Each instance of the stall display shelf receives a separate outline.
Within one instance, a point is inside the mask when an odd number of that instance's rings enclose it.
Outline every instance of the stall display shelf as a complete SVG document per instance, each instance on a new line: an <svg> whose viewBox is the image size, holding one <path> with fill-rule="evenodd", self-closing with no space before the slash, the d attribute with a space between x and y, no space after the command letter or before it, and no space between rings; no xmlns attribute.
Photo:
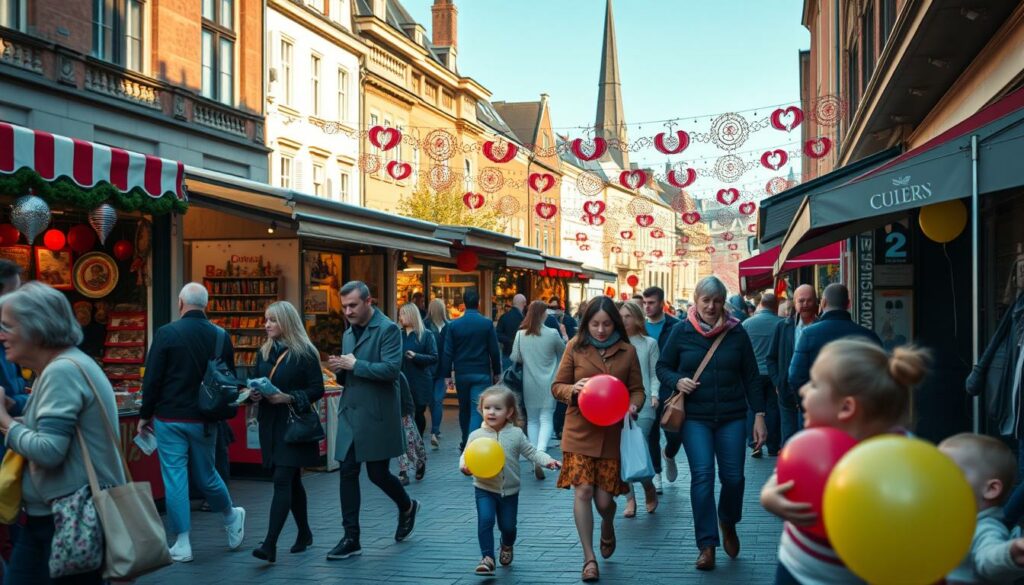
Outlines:
<svg viewBox="0 0 1024 585"><path fill-rule="evenodd" d="M209 314L213 323L224 328L231 337L234 348L235 367L251 367L255 366L262 337L253 333L264 330L262 317L266 306L279 299L284 289L282 276L234 276L232 277L204 277L204 286L212 293ZM229 310L233 307L239 310Z"/></svg>
<svg viewBox="0 0 1024 585"><path fill-rule="evenodd" d="M112 312L104 343L102 362L104 371L110 381L141 381L141 367L145 364L146 348L146 336L147 316L145 312L133 311L129 312Z"/></svg>

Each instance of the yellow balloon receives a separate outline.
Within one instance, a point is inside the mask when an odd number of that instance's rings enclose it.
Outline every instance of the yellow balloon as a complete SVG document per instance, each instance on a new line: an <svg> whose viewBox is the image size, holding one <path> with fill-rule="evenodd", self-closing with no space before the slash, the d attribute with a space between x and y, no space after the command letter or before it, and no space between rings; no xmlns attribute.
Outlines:
<svg viewBox="0 0 1024 585"><path fill-rule="evenodd" d="M919 224L924 234L930 239L939 243L946 243L956 238L965 228L967 221L967 210L964 204L958 199L926 206L921 209L919 216Z"/></svg>
<svg viewBox="0 0 1024 585"><path fill-rule="evenodd" d="M864 441L844 456L833 470L826 485L823 501L823 518L831 544L850 570L872 585L928 585L939 581L960 563L970 548L976 521L975 499L964 475L953 461L928 442L896 435L887 435Z"/></svg>
<svg viewBox="0 0 1024 585"><path fill-rule="evenodd" d="M484 479L495 477L501 472L505 464L505 455L502 447L496 440L484 437L473 440L465 449L465 461L468 468L473 475L479 478Z"/></svg>

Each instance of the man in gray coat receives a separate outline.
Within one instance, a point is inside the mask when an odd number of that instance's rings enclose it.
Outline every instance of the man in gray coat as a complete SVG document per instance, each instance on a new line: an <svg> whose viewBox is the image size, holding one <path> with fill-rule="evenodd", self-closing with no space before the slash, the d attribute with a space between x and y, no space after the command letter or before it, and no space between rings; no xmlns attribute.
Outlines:
<svg viewBox="0 0 1024 585"><path fill-rule="evenodd" d="M361 464L365 463L369 479L396 503L399 519L394 540L401 541L412 532L419 507L418 501L410 499L397 477L390 473L388 462L406 451L400 412L400 392L399 379L403 357L401 334L397 325L372 306L369 288L362 281L351 281L343 286L340 291L343 311L350 326L343 334L342 355L329 357L329 367L337 373L344 390L340 401L335 457L340 463L340 491L344 536L327 556L328 560L344 559L361 553L359 521L360 495L359 476Z"/></svg>

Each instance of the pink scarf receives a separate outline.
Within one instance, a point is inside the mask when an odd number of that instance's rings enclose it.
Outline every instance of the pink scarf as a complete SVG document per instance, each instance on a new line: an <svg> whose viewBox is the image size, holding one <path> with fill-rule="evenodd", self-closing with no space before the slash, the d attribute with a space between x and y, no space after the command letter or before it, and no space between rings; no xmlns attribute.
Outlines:
<svg viewBox="0 0 1024 585"><path fill-rule="evenodd" d="M727 314L723 314L715 325L710 326L703 322L697 314L696 307L692 306L688 309L687 320L696 331L706 338L714 338L720 333L731 329L740 323L737 319Z"/></svg>

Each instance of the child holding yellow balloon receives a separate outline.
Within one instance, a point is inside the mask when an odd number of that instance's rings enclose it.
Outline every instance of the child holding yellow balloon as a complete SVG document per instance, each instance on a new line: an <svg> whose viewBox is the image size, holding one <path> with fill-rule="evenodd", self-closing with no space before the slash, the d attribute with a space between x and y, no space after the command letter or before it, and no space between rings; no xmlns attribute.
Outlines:
<svg viewBox="0 0 1024 585"><path fill-rule="evenodd" d="M494 575L495 567L494 537L493 532L496 520L501 534L500 564L507 567L513 560L513 546L515 541L520 483L520 467L519 460L521 456L547 469L557 469L562 465L544 452L536 450L518 425L519 420L516 396L508 387L498 385L486 389L479 398L479 411L483 419L481 427L470 433L465 449L460 459L460 470L466 475L473 475L478 516L478 536L482 557L474 573L484 576Z"/></svg>
<svg viewBox="0 0 1024 585"><path fill-rule="evenodd" d="M901 426L907 423L911 405L912 387L923 379L927 371L928 353L923 350L905 347L896 348L891 357L875 344L857 339L843 339L826 344L810 369L810 380L800 390L806 427L830 427L843 431L858 441L889 433L908 434ZM818 519L810 504L790 501L785 494L795 486L792 480L779 485L774 473L761 490L761 503L764 508L785 521L780 546L775 585L859 585L865 582L848 569L828 541L801 529L814 524Z"/></svg>

